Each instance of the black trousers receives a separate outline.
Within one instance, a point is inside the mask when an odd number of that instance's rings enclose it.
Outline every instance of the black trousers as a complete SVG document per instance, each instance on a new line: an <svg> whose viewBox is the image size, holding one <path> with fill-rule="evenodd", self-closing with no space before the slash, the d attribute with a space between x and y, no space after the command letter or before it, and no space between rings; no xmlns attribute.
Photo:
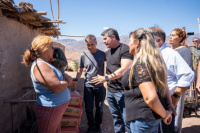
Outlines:
<svg viewBox="0 0 200 133"><path fill-rule="evenodd" d="M106 92L105 88L103 87L97 87L99 88L93 87L84 87L84 96L85 108L86 114L88 121L88 126L90 127L94 126L98 127L102 124L103 110L103 106L105 98ZM95 118L93 112L94 101L95 101L95 105L96 109Z"/></svg>

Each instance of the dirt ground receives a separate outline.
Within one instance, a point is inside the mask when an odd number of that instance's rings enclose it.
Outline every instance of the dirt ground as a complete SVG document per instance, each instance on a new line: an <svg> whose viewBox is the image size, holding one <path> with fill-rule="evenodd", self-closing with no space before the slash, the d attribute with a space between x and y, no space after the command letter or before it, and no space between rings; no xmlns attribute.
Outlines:
<svg viewBox="0 0 200 133"><path fill-rule="evenodd" d="M194 113L190 116L185 117L187 118L183 118L182 125L182 133L200 133L200 110L197 117ZM103 113L104 111L103 118L103 122L101 126L102 130L103 133L114 133L113 125L113 121L112 116L110 112L108 104L106 100L105 100L103 108ZM84 108L84 101L82 104L83 109L83 113L81 119L81 126L80 124L79 129L80 133L84 133L86 132L88 127L87 124L87 120ZM77 87L77 91L83 96L83 86L84 80L83 78L84 74L82 74L82 76L78 83ZM75 78L76 74L76 72L67 72L68 74L74 78Z"/></svg>

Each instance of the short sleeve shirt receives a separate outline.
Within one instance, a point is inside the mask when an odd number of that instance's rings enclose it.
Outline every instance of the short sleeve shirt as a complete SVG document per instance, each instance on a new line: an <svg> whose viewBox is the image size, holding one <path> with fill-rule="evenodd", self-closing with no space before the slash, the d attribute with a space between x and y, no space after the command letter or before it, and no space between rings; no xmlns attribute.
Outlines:
<svg viewBox="0 0 200 133"><path fill-rule="evenodd" d="M97 50L95 53L91 53L88 51L81 54L79 65L80 68L85 68L85 76L84 80L86 88L87 87L102 87L103 85L104 84L100 84L96 85L90 81L93 79L91 78L97 76L97 74L103 76L104 74L104 62L106 59L105 54L106 53L98 49Z"/></svg>
<svg viewBox="0 0 200 133"><path fill-rule="evenodd" d="M192 53L187 47L181 47L183 48L176 49L176 50L186 62L190 67L193 71L193 66Z"/></svg>
<svg viewBox="0 0 200 133"><path fill-rule="evenodd" d="M121 59L128 59L133 60L133 54L132 56L129 52L129 48L126 44L122 44L122 42L119 46L113 49L110 49L107 51L106 52L107 69L107 73L108 75L111 74L121 67ZM121 78L119 78L108 82L107 84L108 86L108 90L111 92L118 92L123 91L123 88L121 82Z"/></svg>
<svg viewBox="0 0 200 133"><path fill-rule="evenodd" d="M134 70L132 78L132 89L130 89L129 84L129 77L130 69L126 71L123 77L122 78L122 84L125 90L124 91L125 99L126 117L127 120L130 121L138 119L151 119L153 120L158 119L161 117L155 113L145 102L143 98L142 94L139 87L138 88L138 83L152 81L145 65L141 63L137 62L134 67ZM162 104L165 104L164 101L165 100L158 95L160 100ZM150 67L150 71L152 70Z"/></svg>

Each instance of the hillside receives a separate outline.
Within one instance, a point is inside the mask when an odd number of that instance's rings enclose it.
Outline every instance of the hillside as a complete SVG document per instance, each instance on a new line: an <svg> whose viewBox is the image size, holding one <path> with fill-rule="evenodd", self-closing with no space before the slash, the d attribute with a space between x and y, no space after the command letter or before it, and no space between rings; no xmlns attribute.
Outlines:
<svg viewBox="0 0 200 133"><path fill-rule="evenodd" d="M65 48L66 52L70 52L81 53L85 51L87 51L87 47L86 47L84 39L79 41L77 41L73 39L62 39L58 40L55 40L58 42L63 44L64 46L65 44ZM103 40L102 37L97 37L97 48L102 49L100 50L106 51L107 49L104 43L103 44ZM124 35L120 36L120 42L127 44L128 44L129 41L128 36Z"/></svg>
<svg viewBox="0 0 200 133"><path fill-rule="evenodd" d="M61 40L56 40L56 41L61 43L66 46L65 47L66 52L70 52L81 53L85 51L87 51L87 47L86 47L84 39L79 41L77 41L74 39L59 39ZM106 51L107 49L104 43L103 42L102 37L97 37L97 48L102 49L100 50ZM192 44L192 39L195 37L199 37L200 39L200 35L198 34L194 34L196 35L190 35L187 39L186 44L189 46L193 45ZM120 42L127 44L128 44L129 40L128 35L121 35L120 38ZM167 36L166 39L167 45L170 46L169 42L169 38L171 37Z"/></svg>

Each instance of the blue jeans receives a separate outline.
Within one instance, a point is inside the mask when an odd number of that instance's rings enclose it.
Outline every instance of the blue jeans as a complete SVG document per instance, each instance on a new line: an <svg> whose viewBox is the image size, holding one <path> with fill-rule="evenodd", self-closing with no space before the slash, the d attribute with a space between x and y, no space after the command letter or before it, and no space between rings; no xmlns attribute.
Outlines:
<svg viewBox="0 0 200 133"><path fill-rule="evenodd" d="M115 133L125 133L125 127L127 132L127 133L131 133L130 130L130 126L128 122L126 120L125 101L124 103L124 93L122 92L118 92L114 93L107 91L107 101L109 105L110 110L113 117L114 127L114 129Z"/></svg>
<svg viewBox="0 0 200 133"><path fill-rule="evenodd" d="M130 122L131 133L132 132L133 133L158 133L159 131L159 125L161 121L161 119L155 120L141 119L137 119Z"/></svg>
<svg viewBox="0 0 200 133"><path fill-rule="evenodd" d="M105 98L106 92L105 88L103 87L96 88L94 87L84 87L84 96L85 108L86 114L88 121L88 126L91 127L95 127L93 126L100 127L101 123L102 123L103 111L103 106ZM95 98L95 104L96 108L95 119L93 113L93 112L94 100Z"/></svg>

